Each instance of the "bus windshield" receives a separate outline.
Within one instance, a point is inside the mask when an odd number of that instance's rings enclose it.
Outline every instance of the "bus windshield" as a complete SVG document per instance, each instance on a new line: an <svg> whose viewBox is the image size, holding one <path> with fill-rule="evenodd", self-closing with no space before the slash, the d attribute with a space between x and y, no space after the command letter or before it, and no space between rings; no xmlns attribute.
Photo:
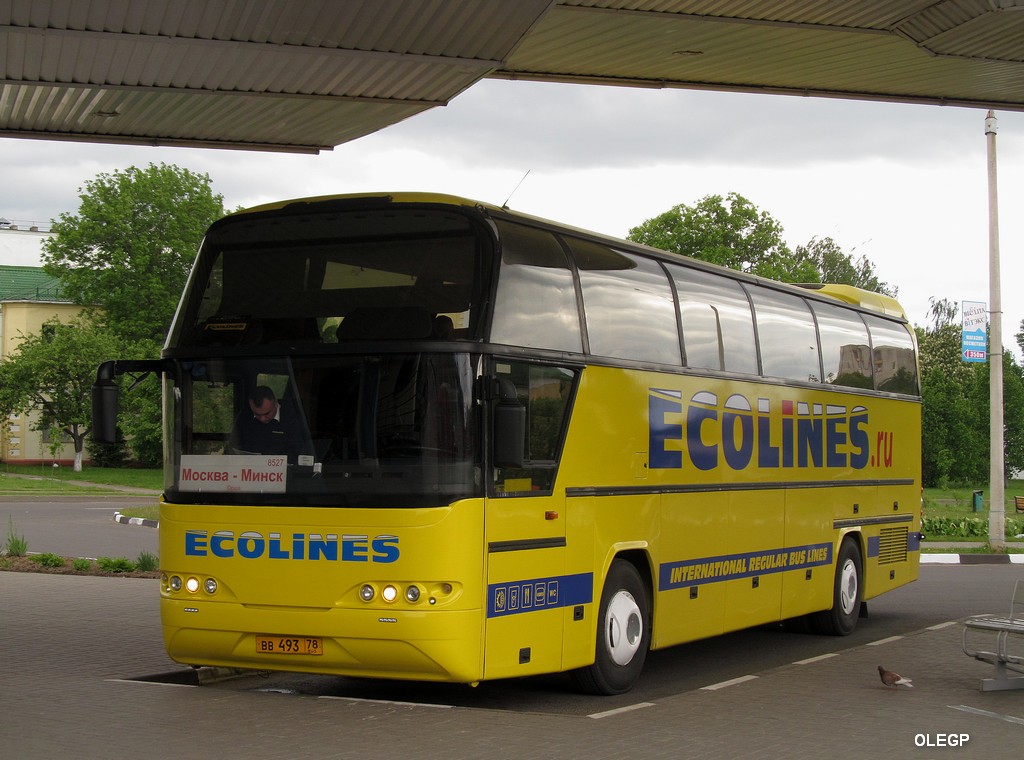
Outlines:
<svg viewBox="0 0 1024 760"><path fill-rule="evenodd" d="M165 376L168 463L165 482L167 500L188 503L421 507L445 504L481 491L472 390L479 363L464 351L469 340L477 340L494 244L484 225L460 209L445 206L401 210L382 198L378 209L364 199L358 208L341 203L291 204L264 214L229 216L214 225L206 236L163 354L176 368Z"/></svg>
<svg viewBox="0 0 1024 760"><path fill-rule="evenodd" d="M480 480L475 453L476 426L472 388L475 371L468 354L399 353L315 358L263 356L182 361L165 394L168 418L175 421L166 495L169 501L326 506L436 506L479 493Z"/></svg>

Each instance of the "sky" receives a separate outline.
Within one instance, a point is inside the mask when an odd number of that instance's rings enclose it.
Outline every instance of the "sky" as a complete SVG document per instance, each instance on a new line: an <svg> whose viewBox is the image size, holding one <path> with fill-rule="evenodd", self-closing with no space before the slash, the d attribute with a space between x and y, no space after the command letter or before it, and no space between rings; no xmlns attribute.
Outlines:
<svg viewBox="0 0 1024 760"><path fill-rule="evenodd" d="M984 109L789 96L627 88L484 80L441 107L315 156L211 149L159 148L0 138L0 216L20 223L48 223L63 212L76 213L83 185L99 173L163 162L207 174L229 209L289 198L348 192L428 191L449 193L491 203L617 237L677 204L691 205L708 195L737 192L780 222L790 248L829 236L849 255L870 259L879 278L895 288L912 324L927 325L930 298L989 302L989 203ZM1024 113L996 112L1003 343L1019 355L1014 338L1024 318L1024 298L1014 292L1024 278Z"/></svg>

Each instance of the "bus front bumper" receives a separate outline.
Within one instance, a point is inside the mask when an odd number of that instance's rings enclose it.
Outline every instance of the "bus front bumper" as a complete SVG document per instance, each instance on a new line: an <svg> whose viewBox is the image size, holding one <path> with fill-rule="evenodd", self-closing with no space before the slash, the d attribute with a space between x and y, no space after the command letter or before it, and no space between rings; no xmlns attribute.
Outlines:
<svg viewBox="0 0 1024 760"><path fill-rule="evenodd" d="M482 678L482 610L436 610L416 611L342 608L334 609L285 608L261 609L234 603L160 600L164 642L169 657L187 665L319 673L336 675L466 683L475 683ZM268 651L277 639L294 638L297 646L290 652Z"/></svg>

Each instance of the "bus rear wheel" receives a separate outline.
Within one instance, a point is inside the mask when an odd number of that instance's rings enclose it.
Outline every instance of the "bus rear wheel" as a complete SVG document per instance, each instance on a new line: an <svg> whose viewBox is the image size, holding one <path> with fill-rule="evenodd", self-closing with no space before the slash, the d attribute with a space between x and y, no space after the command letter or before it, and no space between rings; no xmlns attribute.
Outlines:
<svg viewBox="0 0 1024 760"><path fill-rule="evenodd" d="M602 594L597 627L597 638L594 664L573 672L580 689L589 693L605 695L621 694L630 690L638 679L643 668L650 642L651 620L647 589L637 569L629 562L617 558L611 565Z"/></svg>
<svg viewBox="0 0 1024 760"><path fill-rule="evenodd" d="M857 624L860 610L862 587L862 562L859 548L854 540L848 539L841 544L837 562L833 588L833 601L831 609L813 614L811 618L812 626L816 632L827 635L844 636L852 633Z"/></svg>

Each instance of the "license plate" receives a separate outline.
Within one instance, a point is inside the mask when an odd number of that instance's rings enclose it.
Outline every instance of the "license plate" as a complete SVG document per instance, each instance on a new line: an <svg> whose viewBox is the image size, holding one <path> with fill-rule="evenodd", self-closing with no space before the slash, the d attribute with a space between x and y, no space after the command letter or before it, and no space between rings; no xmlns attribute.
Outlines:
<svg viewBox="0 0 1024 760"><path fill-rule="evenodd" d="M256 640L256 650L258 654L283 654L306 655L323 655L323 639L318 637L284 636L267 636L257 635Z"/></svg>

